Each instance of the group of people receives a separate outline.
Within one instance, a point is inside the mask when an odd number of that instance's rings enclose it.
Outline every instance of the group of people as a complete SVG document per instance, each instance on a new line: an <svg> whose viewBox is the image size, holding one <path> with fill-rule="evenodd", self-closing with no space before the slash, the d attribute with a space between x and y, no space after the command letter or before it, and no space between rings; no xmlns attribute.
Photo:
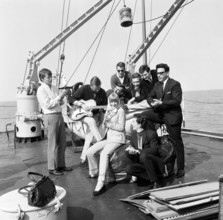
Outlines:
<svg viewBox="0 0 223 220"><path fill-rule="evenodd" d="M132 177L130 181L147 182L150 188L157 186L158 180L167 176L174 175L179 178L185 175L184 166L184 147L181 135L182 113L181 107L182 95L182 91L180 83L170 78L169 75L170 70L168 64L157 64L156 70L152 70L146 65L142 65L139 69L139 73L131 74L125 70L125 63L119 62L116 66L116 73L111 76L111 89L106 92L101 86L101 81L96 75L91 79L89 85L84 85L77 89L69 100L70 104L87 112L91 111L91 107L87 105L87 100L95 100L97 106L107 106L106 110L102 108L92 110L92 115L83 117L79 120L87 127L84 145L81 156L81 165L88 163L90 178L97 178L97 183L93 195L97 196L105 191L106 174L108 170L111 156L116 150L123 146L130 162L125 168L126 173ZM63 175L64 172L73 170L69 167L66 167L64 158L66 148L64 123L60 107L63 103L63 99L66 95L66 92L59 93L56 87L52 85L52 74L50 70L46 69L42 69L39 73L39 77L41 84L37 91L37 97L43 112L46 115L48 128L48 169L50 174L57 175ZM171 141L174 147L174 153L171 160L171 165L167 168L160 152L159 140L157 135L155 123L165 124ZM132 105L143 101L146 101L147 108L140 114L135 116L132 122L132 134L127 138L125 129L126 123L126 110ZM175 157L177 160L177 170L174 174ZM103 129L103 133L99 132L99 127Z"/></svg>

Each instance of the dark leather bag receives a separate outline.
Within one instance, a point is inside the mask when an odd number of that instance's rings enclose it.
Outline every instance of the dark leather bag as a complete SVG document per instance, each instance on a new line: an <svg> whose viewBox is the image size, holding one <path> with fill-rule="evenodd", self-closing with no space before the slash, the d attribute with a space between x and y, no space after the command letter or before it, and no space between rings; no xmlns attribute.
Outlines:
<svg viewBox="0 0 223 220"><path fill-rule="evenodd" d="M160 144L158 149L159 153L162 158L165 164L166 163L167 163L171 157L174 153L174 149L173 145L170 140L168 135L165 135L160 137Z"/></svg>
<svg viewBox="0 0 223 220"><path fill-rule="evenodd" d="M49 202L55 198L56 194L56 188L54 182L47 176L45 176L41 174L33 172L29 172L28 175L28 176L34 183L34 185L28 185L21 188L18 191L20 194L27 195L28 200L28 204L31 206L39 207L43 207L49 203ZM37 176L42 177L39 180L34 177Z"/></svg>

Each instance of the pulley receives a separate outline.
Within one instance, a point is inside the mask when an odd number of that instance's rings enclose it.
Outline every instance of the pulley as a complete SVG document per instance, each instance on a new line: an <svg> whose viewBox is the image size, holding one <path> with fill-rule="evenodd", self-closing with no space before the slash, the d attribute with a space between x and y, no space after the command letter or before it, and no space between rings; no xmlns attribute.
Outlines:
<svg viewBox="0 0 223 220"><path fill-rule="evenodd" d="M132 17L132 13L131 8L125 6L121 9L120 10L119 12L120 16L120 23L122 27L128 27L132 25L133 23Z"/></svg>

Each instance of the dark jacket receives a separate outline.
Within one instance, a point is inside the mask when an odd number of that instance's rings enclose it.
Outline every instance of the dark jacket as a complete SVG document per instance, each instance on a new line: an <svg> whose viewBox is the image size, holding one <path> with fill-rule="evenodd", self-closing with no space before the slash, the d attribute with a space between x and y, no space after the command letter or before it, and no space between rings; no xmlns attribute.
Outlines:
<svg viewBox="0 0 223 220"><path fill-rule="evenodd" d="M115 74L111 76L111 80L110 81L111 85L111 89L114 90L117 85L121 84L121 83L118 77L117 78L117 73L115 73ZM130 72L125 71L125 74L123 83L122 83L125 87L127 89L129 88L131 80L131 76Z"/></svg>
<svg viewBox="0 0 223 220"><path fill-rule="evenodd" d="M142 132L138 133L135 131L133 131L131 136L130 143L134 148L139 149L138 142L138 136L142 136L142 149L148 153L159 156L158 147L159 149L158 138L157 133L155 131L151 130L143 130Z"/></svg>
<svg viewBox="0 0 223 220"><path fill-rule="evenodd" d="M142 79L142 85L146 86L148 88L149 92L151 92L156 82L158 82L157 73L156 75L156 70L151 70L152 82L148 81L149 80Z"/></svg>
<svg viewBox="0 0 223 220"><path fill-rule="evenodd" d="M163 118L167 120L167 121L170 125L174 125L181 124L182 122L182 111L181 107L182 95L182 91L181 86L179 82L174 80L174 79L169 78L166 83L164 90L164 92L162 88L163 85L159 82L155 84L153 89L150 93L148 97L147 101L150 106L154 99L157 99L162 100L162 105L155 107L155 108L151 106L154 110L155 112L159 112Z"/></svg>
<svg viewBox="0 0 223 220"><path fill-rule="evenodd" d="M97 106L103 105L107 105L107 98L105 90L101 88L100 89L97 93L94 94L90 86L91 85L84 85L77 89L77 90L72 96L69 101L71 105L75 100L80 100L82 99L86 101L92 99L96 101ZM99 111L97 110L93 110L93 113L95 114Z"/></svg>
<svg viewBox="0 0 223 220"><path fill-rule="evenodd" d="M141 93L139 94L141 95L136 97L135 96L136 92L132 84L131 87L131 91L130 89L132 97L135 97L135 101L136 103L137 101L137 103L142 101L146 99L147 99L147 98L149 94L149 90L146 86L142 85L141 85L139 93Z"/></svg>

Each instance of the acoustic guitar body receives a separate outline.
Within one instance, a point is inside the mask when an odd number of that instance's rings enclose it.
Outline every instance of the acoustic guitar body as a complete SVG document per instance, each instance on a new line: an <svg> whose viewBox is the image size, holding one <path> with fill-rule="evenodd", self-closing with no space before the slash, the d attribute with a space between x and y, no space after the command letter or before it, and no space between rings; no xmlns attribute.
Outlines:
<svg viewBox="0 0 223 220"><path fill-rule="evenodd" d="M82 108L77 106L73 106L70 110L68 114L70 119L74 121L77 121L85 117L86 116L91 117L93 116L92 109L95 109L96 105L96 104L95 100L87 100L89 101L85 101L84 104L89 107L90 107L90 110L87 111L83 109Z"/></svg>

